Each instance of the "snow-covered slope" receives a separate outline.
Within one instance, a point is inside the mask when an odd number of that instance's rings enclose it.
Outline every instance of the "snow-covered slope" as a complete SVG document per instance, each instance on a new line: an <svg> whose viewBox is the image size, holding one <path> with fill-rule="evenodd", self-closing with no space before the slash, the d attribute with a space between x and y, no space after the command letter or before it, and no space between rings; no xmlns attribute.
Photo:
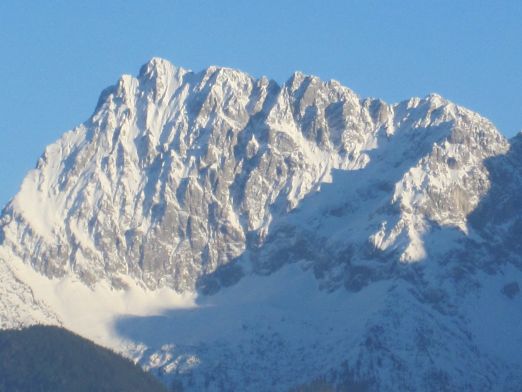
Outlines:
<svg viewBox="0 0 522 392"><path fill-rule="evenodd" d="M512 345L522 341L522 306L519 293L522 263L522 135L507 141L488 120L435 94L390 105L375 99L363 99L338 83L296 73L282 86L265 78L255 79L239 71L214 66L197 74L156 58L143 66L138 77L125 76L102 94L92 117L48 147L2 214L0 250L2 290L0 319L3 326L56 322L128 354L168 381L179 380L190 390L283 390L321 376L335 384L382 390L456 389L490 390L494 385L517 386L522 356ZM482 321L483 314L494 314L498 323Z"/></svg>

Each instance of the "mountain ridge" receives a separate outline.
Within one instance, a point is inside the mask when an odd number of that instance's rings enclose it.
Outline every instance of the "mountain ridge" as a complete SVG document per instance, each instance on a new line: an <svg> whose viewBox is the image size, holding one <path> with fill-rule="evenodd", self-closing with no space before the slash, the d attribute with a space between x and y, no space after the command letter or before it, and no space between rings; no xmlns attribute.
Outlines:
<svg viewBox="0 0 522 392"><path fill-rule="evenodd" d="M190 390L267 389L272 381L283 391L305 382L298 375L306 374L309 382L321 378L335 385L361 385L383 389L489 390L497 383L516 390L521 358L510 346L505 331L518 343L522 337L512 326L522 321L518 288L521 281L522 187L522 133L507 141L488 120L435 94L390 105L378 99L362 99L341 84L296 72L282 86L264 77L257 79L234 69L212 67L195 74L156 57L142 67L137 78L126 75L102 93L92 117L48 147L0 218L1 233L2 327L43 322L65 326L119 350L167 380L178 380ZM481 314L495 314L501 324L484 323ZM498 332L497 347L483 326Z"/></svg>
<svg viewBox="0 0 522 392"><path fill-rule="evenodd" d="M99 178L97 186L103 187L102 180L109 183L130 178L127 184L121 184L129 188L121 190L112 189L113 193L118 191L122 192L121 198L130 198L129 192L138 185L138 192L144 192L141 209L145 215L150 215L149 220L154 220L152 216L156 211L160 216L163 205L169 201L162 200L154 186L167 186L159 183L162 179L158 178L156 184L133 184L129 181L147 181L139 178L139 172L145 169L150 173L149 177L157 175L156 170L161 171L166 160L171 160L170 164L183 165L177 175L180 183L173 186L176 194L171 197L178 199L177 204L182 204L180 192L185 184L181 183L184 178L189 178L188 190L192 191L191 186L195 187L199 185L190 182L190 178L207 176L206 182L211 179L203 171L207 165L210 172L212 164L220 165L215 159L229 159L236 154L238 147L244 148L243 154L247 159L240 157L233 162L235 166L251 161L248 156L260 148L258 138L269 137L261 146L268 149L265 153L255 154L262 164L279 164L278 170L290 171L289 165L280 162L280 158L272 154L273 149L279 147L285 158L293 161L302 168L313 168L312 176L307 183L294 184L282 183L279 187L293 188L286 197L289 206L282 208L292 208L309 192L325 180L329 180L329 170L336 168L360 168L367 164L367 155L363 149L371 150L377 142L375 134L376 130L369 129L370 134L361 136L358 127L353 131L346 129L346 124L341 124L335 136L336 124L329 125L320 123L327 121L342 121L342 110L368 110L373 104L374 116L379 116L383 124L379 124L379 117L375 117L375 125L368 125L373 128L380 126L385 128L386 136L392 136L394 124L384 124L389 121L390 111L398 111L411 109L415 111L419 106L426 105L429 113L433 113L432 108L442 107L447 108L452 106L446 101L442 100L440 96L433 94L422 100L414 98L396 105L387 106L381 101L359 100L352 91L341 86L336 82L321 82L318 78L306 76L300 73L295 73L282 87L264 78L257 80L258 91L255 90L254 79L245 74L227 68L211 67L197 74L173 66L166 61L155 58L141 68L138 78L134 78L127 76L122 77L116 85L102 93L100 102L106 99L105 106L107 111L100 110L84 125L80 126L76 131L76 138L81 132L85 134L84 138L95 137L93 129L99 129L100 139L104 139L106 152L98 155L106 155L101 157L94 157L98 166L88 175ZM217 200L219 204L231 204L232 212L228 206L223 207L229 211L219 211L228 219L232 221L226 224L226 230L235 231L234 235L228 237L229 241L236 244L229 249L216 251L211 245L207 251L198 245L188 244L189 252L196 253L203 251L209 252L208 258L213 266L220 265L228 258L227 254L237 255L245 246L245 237L248 232L259 231L261 237L265 234L271 215L267 210L271 205L270 200L265 200L264 205L260 205L250 198L240 194L231 193L228 201ZM50 242L57 240L64 243L60 245L70 249L64 253L53 249L46 250L51 254L58 253L54 256L64 259L61 264L66 264L69 257L68 263L85 275L84 281L96 280L96 276L87 276L89 272L81 270L81 257L75 258L74 252L87 253L87 259L92 249L99 260L103 256L95 250L101 246L85 240L92 235L87 227L80 230L75 230L71 227L60 228L61 222L52 219L56 215L51 216L39 216L32 221L28 219L29 224L38 237L49 237L51 230L69 231L72 233L61 233L61 238L50 238ZM216 117L217 125L211 124L210 127L220 127L224 133L227 127L235 128L232 122L243 116L242 125L236 126L238 140L246 133L253 132L245 147L238 143L234 145L234 150L230 151L233 145L227 146L229 153L216 156L216 151L223 147L224 142L220 140L209 146L205 156L199 156L197 151L205 148L204 140L200 141L190 139L199 137L207 138L211 135L197 135L205 130L205 121L213 121L212 116ZM59 174L64 178L52 180L52 172L49 176L54 183L49 183L50 188L47 192L53 192L52 188L68 192L74 191L65 189L70 165L80 166L74 161L76 152L68 154L67 148L80 148L74 147L75 142L66 140L75 138L71 135L65 138L65 142L55 144L55 148L62 151L47 151L40 160L35 172L41 174L49 155L58 153L62 155L63 163L63 171ZM191 88L191 83L196 83L196 97L180 107L174 109L174 112L184 111L185 118L174 120L181 122L185 121L189 124L174 125L179 129L167 130L167 119L161 119L156 111L172 111L168 105L172 105L172 100L183 100L186 90ZM110 230L107 234L115 237L114 242L124 242L133 235L133 230L151 230L151 222L137 223L128 222L127 228L122 228L115 233ZM319 106L325 106L329 101L323 95L332 93L334 98L342 101L334 101L332 110L341 110L341 119L333 113L328 119L326 113L315 118L310 113ZM195 151L188 150L185 142L181 139L170 141L179 144L177 156L169 157L165 152L176 150L162 141L168 141L174 132L183 132L183 127L188 127L184 136L188 145L193 144ZM265 124L262 123L252 130L248 129L250 120L245 112L247 105L262 105L266 104L274 106L267 109L251 107L252 114L259 116L266 116ZM60 207L59 195L49 197L35 190L34 187L27 193L50 203L41 206L50 211L54 211ZM23 198L25 192L20 192L8 206L4 216L8 215L11 210L15 216L19 210L23 212L19 215L24 215L24 208L30 203L18 202L18 199ZM127 210L125 219L132 220L131 206L125 204L125 200L118 202L110 199L111 195L104 195L106 205L115 208L123 208ZM126 107L136 107L136 121L135 125L126 123L129 112L117 114L120 109L113 106L119 103ZM237 181L246 175L243 173L230 173L238 168L231 165L227 167L222 163L220 179L228 172L229 181ZM118 267L127 274L132 273L139 274L144 268L128 261ZM225 111L235 105L241 108L237 113L223 113L221 109L212 109L216 99L224 104ZM63 266L48 265L43 266L49 276L64 274ZM127 132L134 134L140 140L134 140L135 147L129 139L122 143L120 134L126 126L130 128ZM247 97L229 91L232 85L239 93L242 88L249 88L254 101L246 103ZM140 258L142 264L144 259L142 255L119 253L119 258ZM264 181L263 177L259 178L251 176L244 185L248 188L251 183ZM121 176L116 173L123 168L130 168L134 172ZM150 281L143 277L145 284L152 288L163 283ZM201 105L194 109L194 124L190 118L190 104ZM193 272L179 271L180 274L195 274L196 265L186 265ZM292 148L302 149L297 156L292 158L291 151L284 151ZM295 130L290 136L286 130L295 125L300 125L301 130ZM125 164L126 156L132 161L137 161L136 168ZM141 115L137 96L144 98L141 110L146 112ZM170 173L162 173L166 176L175 176L176 168L170 167ZM39 263L34 259L44 259L48 256L44 254L33 257L33 263ZM345 141L343 145L339 137L354 137L355 141L351 140ZM103 171L109 171L113 178L104 179ZM212 201L208 199L201 208L208 209ZM94 206L85 206L90 210L90 215L95 215ZM319 135L326 130L331 131L329 137ZM80 245L81 241L90 243L88 249ZM223 136L213 131L213 138L218 139ZM328 163L317 162L317 158L321 156ZM264 99L256 100L256 94L264 95ZM100 265L100 269L112 268L110 265ZM346 149L340 154L336 154L335 149ZM297 183L296 175L291 173L294 177L288 179ZM179 289L183 290L177 282L171 282ZM104 251L103 257L108 258L109 251ZM33 215L36 211L27 211L26 215ZM186 159L199 161L194 165ZM310 104L306 99L318 99ZM235 191L232 189L226 190L219 189L220 192ZM209 110L210 117L205 116L205 110ZM273 89L270 99L268 89ZM132 131L132 126L142 131ZM209 231L200 226L199 231ZM209 188L209 184L203 184L203 188ZM278 194L273 194L270 198L275 199ZM232 105L225 100L232 99ZM318 90L318 98L313 97ZM243 99L243 104L239 103L239 98ZM336 109L335 105L345 105ZM184 210L184 206L180 205L179 209ZM163 257L168 258L168 254L164 253ZM113 260L117 255L111 254ZM243 198L242 202L234 201ZM52 222L45 225L41 222ZM116 243L110 246L115 249ZM228 90L229 98L225 98ZM287 189L279 189L284 193ZM205 216L209 212L202 211ZM157 203L153 198L160 199ZM171 102L166 102L168 96ZM271 99L276 101L266 103ZM114 107L116 113L111 112ZM361 137L366 138L358 142ZM163 180L172 180L172 178L167 178ZM209 196L216 198L216 194ZM198 91L203 93L197 96ZM251 121L260 121L255 118ZM220 196L226 198L226 194ZM145 228L139 228L140 224ZM198 256L192 256L199 260ZM369 110L366 115L370 116ZM35 196L31 193L36 191ZM103 264L101 260L97 263ZM73 146L69 146L70 141ZM183 82L184 77L187 81Z"/></svg>

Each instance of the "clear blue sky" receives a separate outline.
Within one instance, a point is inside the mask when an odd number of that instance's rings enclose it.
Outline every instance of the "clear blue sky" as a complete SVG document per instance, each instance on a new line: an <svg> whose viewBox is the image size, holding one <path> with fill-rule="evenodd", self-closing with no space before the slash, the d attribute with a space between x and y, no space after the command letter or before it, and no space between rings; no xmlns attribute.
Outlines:
<svg viewBox="0 0 522 392"><path fill-rule="evenodd" d="M213 64L238 68L257 76L266 75L282 83L295 70L341 81L362 96L374 96L392 102L436 92L489 118L509 137L522 128L522 0L434 0L328 1L290 0L241 1L237 0L135 1L98 0L82 1L35 1L14 0L0 2L0 73L2 80L0 91L0 205L15 194L26 171L32 168L46 145L54 141L65 131L86 120L91 113L103 88L114 83L122 73L136 74L140 66L153 56L163 57L178 65L197 70Z"/></svg>

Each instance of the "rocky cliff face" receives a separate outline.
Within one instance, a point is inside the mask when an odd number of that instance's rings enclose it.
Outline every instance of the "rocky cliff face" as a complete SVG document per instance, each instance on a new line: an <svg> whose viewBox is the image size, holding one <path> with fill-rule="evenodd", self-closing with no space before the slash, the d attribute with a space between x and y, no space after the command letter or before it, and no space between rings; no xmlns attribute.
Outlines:
<svg viewBox="0 0 522 392"><path fill-rule="evenodd" d="M260 247L263 254L255 258L255 268L268 272L299 255L283 256L295 242L304 242L314 249L297 248L321 270L333 271L351 260L370 263L391 248L401 262L419 261L427 256L423 236L434 226L453 227L467 234L467 217L490 187L484 159L507 152L508 144L488 121L435 95L390 106L378 100L360 100L353 92L333 81L327 82L297 73L282 87L264 78L257 80L236 70L212 67L198 74L174 67L165 60L154 59L143 67L138 77L122 76L117 85L104 91L93 117L46 149L37 166L25 179L19 193L4 211L2 221L4 246L12 247L19 256L49 277L59 277L72 272L89 284L108 278L117 286L122 274L140 280L149 288L169 286L181 291L194 289L197 280L253 250L256 256ZM266 240L278 242L273 252L263 253ZM314 239L322 242L326 235L332 246L313 246Z"/></svg>
<svg viewBox="0 0 522 392"><path fill-rule="evenodd" d="M123 290L132 282L147 289L171 288L181 293L198 291L202 295L215 294L225 304L229 294L256 277L261 282L299 265L299 274L312 275L322 300L312 298L310 308L329 321L326 327L292 310L293 329L283 325L281 313L268 308L275 332L253 315L242 317L244 303L225 306L224 313L244 321L242 325L225 325L235 339L201 332L201 339L188 346L168 346L188 338L175 331L151 343L135 325L147 324L143 330L155 329L144 320L118 324L119 332L134 342L143 343L136 358L150 368L159 368L168 378L175 374L188 383L184 370L197 367L195 385L200 388L236 382L238 387L266 388L263 378L230 370L235 357L244 358L247 368L268 365L267 372L284 387L290 387L299 373L320 376L326 372L313 370L321 360L345 372L329 376L333 383L349 373L352 382L384 387L419 388L429 384L451 387L449 377L459 378L459 387L485 387L508 374L516 374L513 352L491 350L487 337L482 337L474 308L494 309L484 294L499 295L511 305L520 302L518 284L522 262L522 140L520 135L508 142L485 118L434 95L390 105L375 99L362 99L338 83L296 73L282 86L265 78L256 79L233 69L211 67L199 74L176 67L164 60L154 58L142 68L138 77L123 76L116 85L104 91L92 117L47 148L13 200L4 209L1 219L3 252L55 280L73 276L92 288L101 283ZM361 325L323 312L331 298L334 313L343 309L351 315L363 314ZM463 362L450 369L443 363L455 355L455 346L463 353ZM228 368L213 368L208 364L226 350ZM172 315L161 328L186 323L184 315ZM32 305L48 316L53 312L33 298ZM310 344L309 333L333 335ZM10 293L30 290L30 284L21 282ZM279 287L268 301L289 295ZM203 324L215 319L215 314L196 316ZM401 351L401 344L417 356L413 359ZM512 323L522 319L519 314L501 322ZM476 373L468 379L463 375L467 367ZM507 374L494 363L498 360L508 369ZM13 282L7 269L3 279ZM251 308L262 302L247 302Z"/></svg>

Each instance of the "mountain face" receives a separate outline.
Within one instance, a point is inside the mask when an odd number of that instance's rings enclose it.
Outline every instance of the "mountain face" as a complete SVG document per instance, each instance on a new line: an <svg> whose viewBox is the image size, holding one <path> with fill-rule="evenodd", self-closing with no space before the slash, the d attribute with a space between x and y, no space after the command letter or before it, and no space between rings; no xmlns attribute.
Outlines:
<svg viewBox="0 0 522 392"><path fill-rule="evenodd" d="M103 92L92 117L48 147L11 202L4 208L1 219L0 276L2 293L0 319L4 327L42 322L64 325L100 341L99 335L72 322L72 306L102 297L101 302L122 304L89 317L105 322L108 338L104 340L170 382L175 381L189 390L283 390L320 378L339 388L395 390L515 389L520 383L522 356L512 344L522 342L522 304L519 293L522 265L522 134L508 141L485 119L434 94L391 105L376 99L363 99L338 83L296 73L283 85L231 69L211 67L199 74L176 67L164 60L154 59L143 66L137 78L125 76ZM137 291L158 309L157 313L137 309L136 298L124 293ZM191 304L181 308L164 295L191 297Z"/></svg>

